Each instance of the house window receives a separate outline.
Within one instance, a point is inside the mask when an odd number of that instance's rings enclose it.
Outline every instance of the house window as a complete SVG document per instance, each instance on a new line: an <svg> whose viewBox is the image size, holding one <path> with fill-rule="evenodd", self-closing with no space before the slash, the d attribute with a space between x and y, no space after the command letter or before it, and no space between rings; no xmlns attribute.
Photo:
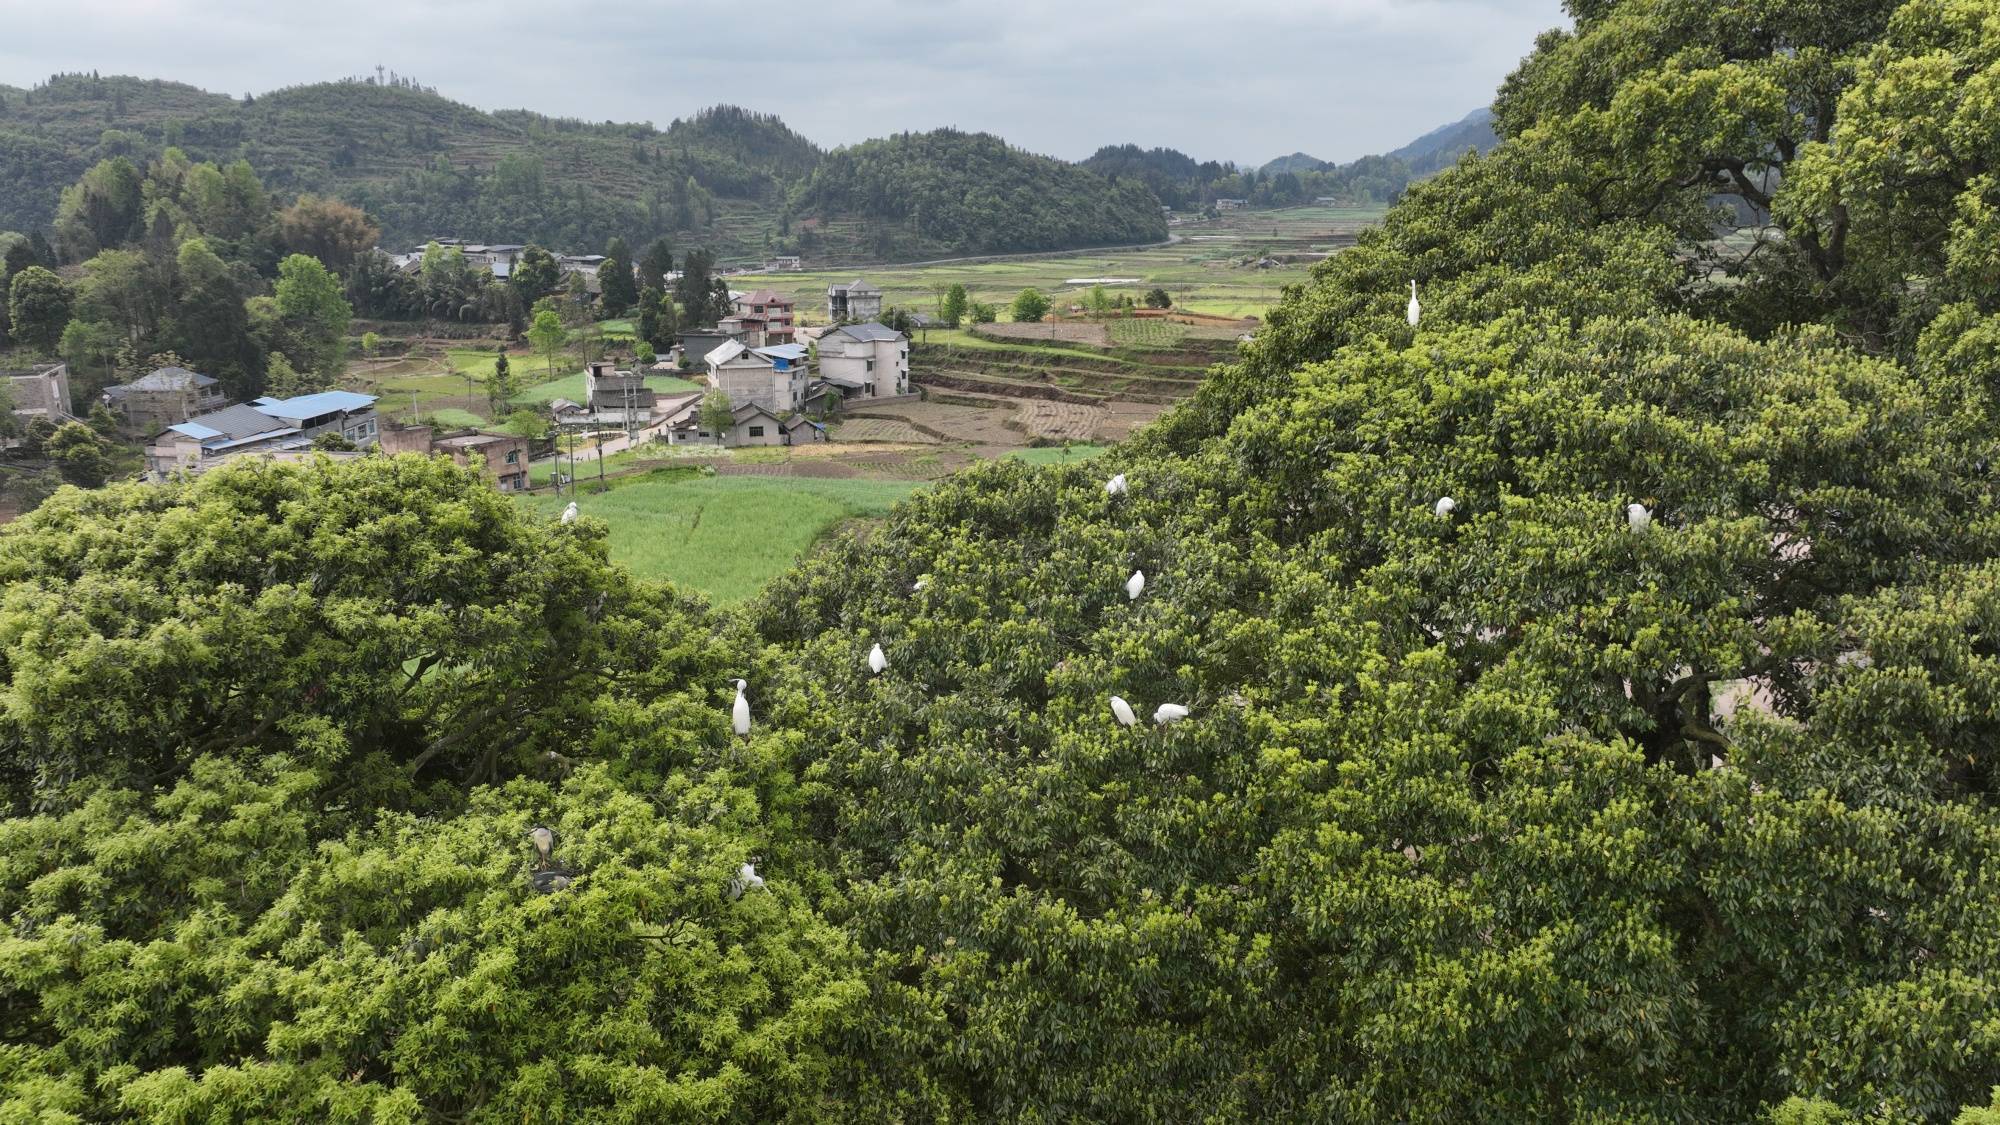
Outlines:
<svg viewBox="0 0 2000 1125"><path fill-rule="evenodd" d="M748 435L753 438L757 438L765 436L765 427L761 426L751 426L748 431Z"/></svg>
<svg viewBox="0 0 2000 1125"><path fill-rule="evenodd" d="M505 462L508 464L519 464L519 450L515 449L511 449L506 453Z"/></svg>
<svg viewBox="0 0 2000 1125"><path fill-rule="evenodd" d="M873 372L875 368L875 361L872 359L867 359L865 370L869 373Z"/></svg>

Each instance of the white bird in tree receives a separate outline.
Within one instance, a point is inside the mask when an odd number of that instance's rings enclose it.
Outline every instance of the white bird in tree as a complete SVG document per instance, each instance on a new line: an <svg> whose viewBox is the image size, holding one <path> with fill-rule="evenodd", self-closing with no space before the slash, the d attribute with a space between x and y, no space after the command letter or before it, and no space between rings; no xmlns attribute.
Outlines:
<svg viewBox="0 0 2000 1125"><path fill-rule="evenodd" d="M1407 310L1407 318L1409 325L1413 328L1417 327L1421 317L1422 307L1418 298L1417 283L1413 279L1410 283L1411 295Z"/></svg>
<svg viewBox="0 0 2000 1125"><path fill-rule="evenodd" d="M1173 703L1163 703L1154 711L1153 718L1154 724L1163 726L1186 718L1190 713L1189 709L1185 706Z"/></svg>
<svg viewBox="0 0 2000 1125"><path fill-rule="evenodd" d="M1128 600L1136 600L1144 590L1147 580L1142 570L1135 570L1125 583L1125 589L1128 595Z"/></svg>
<svg viewBox="0 0 2000 1125"><path fill-rule="evenodd" d="M873 645L868 655L868 666L873 674L879 675L889 667L889 660L878 642Z"/></svg>
<svg viewBox="0 0 2000 1125"><path fill-rule="evenodd" d="M746 695L747 682L741 679L735 680L736 694L732 711L733 728L736 735L747 738L750 732L750 708Z"/></svg>
<svg viewBox="0 0 2000 1125"><path fill-rule="evenodd" d="M1137 717L1131 706L1121 696L1113 695L1108 698L1111 709L1118 722L1123 726L1128 727L1134 726L1137 721Z"/></svg>
<svg viewBox="0 0 2000 1125"><path fill-rule="evenodd" d="M746 862L741 867L737 875L729 881L729 897L732 901L738 899L745 890L758 889L765 889L765 879L755 871L754 863Z"/></svg>
<svg viewBox="0 0 2000 1125"><path fill-rule="evenodd" d="M1105 492L1111 496L1122 496L1127 494L1128 486L1126 478L1122 472L1111 477L1105 486Z"/></svg>
<svg viewBox="0 0 2000 1125"><path fill-rule="evenodd" d="M572 501L566 507L561 515L560 522L565 525L573 523L579 517L579 508L576 502Z"/></svg>
<svg viewBox="0 0 2000 1125"><path fill-rule="evenodd" d="M911 587L912 592L921 592L926 588L929 582L929 575L924 575L917 578L913 583Z"/></svg>
<svg viewBox="0 0 2000 1125"><path fill-rule="evenodd" d="M572 883L575 873L553 859L552 852L556 842L555 834L548 827L538 826L529 832L538 858L530 874L531 885L540 893L550 893L568 888Z"/></svg>
<svg viewBox="0 0 2000 1125"><path fill-rule="evenodd" d="M1448 495L1437 500L1434 511L1438 518L1448 518L1455 510L1457 505L1454 499Z"/></svg>
<svg viewBox="0 0 2000 1125"><path fill-rule="evenodd" d="M1634 534L1644 534L1650 529L1652 518L1651 512L1642 504L1634 502L1628 505L1626 512L1629 531Z"/></svg>

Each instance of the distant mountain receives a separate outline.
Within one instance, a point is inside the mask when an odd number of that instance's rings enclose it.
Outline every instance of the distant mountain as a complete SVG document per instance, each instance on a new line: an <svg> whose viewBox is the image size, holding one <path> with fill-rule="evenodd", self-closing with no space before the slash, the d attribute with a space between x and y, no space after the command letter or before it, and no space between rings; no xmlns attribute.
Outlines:
<svg viewBox="0 0 2000 1125"><path fill-rule="evenodd" d="M1499 139L1492 126L1491 109L1480 108L1459 121L1427 133L1406 145L1384 155L1406 162L1416 177L1427 176L1453 164L1467 151L1486 152L1498 144Z"/></svg>
<svg viewBox="0 0 2000 1125"><path fill-rule="evenodd" d="M535 243L578 252L600 251L614 235L637 245L663 235L682 248L706 244L727 260L757 259L809 243L812 257L851 260L916 251L941 256L987 252L1019 240L1046 250L1154 239L1158 202L1105 188L1086 206L1075 186L1093 182L1075 166L1009 149L1000 141L984 148L979 172L948 163L960 146L899 145L900 183L868 191L836 190L855 158L842 156L821 188L808 189L828 154L772 116L721 105L656 130L652 125L584 122L517 110L486 113L404 80L351 80L300 86L240 99L170 82L79 74L58 76L30 90L0 86L0 231L43 229L52 223L60 193L99 160L122 155L143 163L171 144L197 160L246 160L273 191L326 193L367 209L391 245L412 245L436 235ZM1014 230L944 216L950 199L984 198L994 184L1030 185L1036 190L999 208ZM931 199L920 215L908 212L905 196Z"/></svg>
<svg viewBox="0 0 2000 1125"><path fill-rule="evenodd" d="M1490 109L1480 108L1459 121L1438 128L1395 150L1375 157L1365 157L1346 166L1351 168L1372 158L1399 161L1408 166L1411 179L1420 179L1439 171L1453 163L1467 150L1486 152L1499 142L1491 124L1492 117ZM1322 160L1302 151L1268 161L1257 169L1260 176L1272 176L1282 173L1323 172L1334 171L1343 166Z"/></svg>
<svg viewBox="0 0 2000 1125"><path fill-rule="evenodd" d="M1336 165L1302 152L1296 152L1287 156L1279 157L1264 164L1258 170L1260 175L1268 176L1286 172L1319 172L1334 169Z"/></svg>

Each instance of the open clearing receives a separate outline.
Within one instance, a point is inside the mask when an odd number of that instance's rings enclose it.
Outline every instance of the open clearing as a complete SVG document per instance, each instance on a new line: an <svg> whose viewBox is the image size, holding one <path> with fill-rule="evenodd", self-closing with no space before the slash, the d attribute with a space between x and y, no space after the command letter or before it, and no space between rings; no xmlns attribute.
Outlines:
<svg viewBox="0 0 2000 1125"><path fill-rule="evenodd" d="M699 476L666 469L656 474L624 480L608 491L577 498L583 515L609 525L612 560L645 577L664 580L723 604L746 600L793 563L822 535L843 520L881 515L920 485L910 481L735 475ZM570 501L568 495L543 494L522 497L520 501L553 518Z"/></svg>

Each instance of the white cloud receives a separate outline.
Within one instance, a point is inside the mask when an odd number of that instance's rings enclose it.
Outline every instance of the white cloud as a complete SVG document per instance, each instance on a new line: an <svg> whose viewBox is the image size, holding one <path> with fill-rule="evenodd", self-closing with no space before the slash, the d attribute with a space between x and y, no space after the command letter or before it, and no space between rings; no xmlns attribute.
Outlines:
<svg viewBox="0 0 2000 1125"><path fill-rule="evenodd" d="M943 125L995 132L1026 148L1075 159L1108 142L1171 146L1204 159L1258 160L1300 149L1335 160L1386 150L1483 104L1540 31L1563 22L1559 0L1246 0L1202 4L1173 0L1131 6L1024 0L1002 5L955 0L854 0L838 8L780 0L757 5L591 0L559 6L518 0L261 0L0 0L0 81L23 86L56 71L89 70L166 78L234 94L369 72L378 62L482 108L522 108L585 118L666 122L721 101L774 113L825 146Z"/></svg>

